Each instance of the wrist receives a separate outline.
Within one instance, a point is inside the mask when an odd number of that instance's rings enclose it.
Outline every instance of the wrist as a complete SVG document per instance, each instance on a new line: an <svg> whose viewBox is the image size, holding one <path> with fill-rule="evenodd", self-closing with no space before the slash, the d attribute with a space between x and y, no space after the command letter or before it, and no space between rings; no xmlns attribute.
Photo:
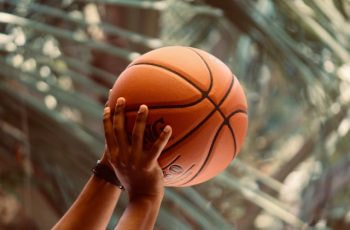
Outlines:
<svg viewBox="0 0 350 230"><path fill-rule="evenodd" d="M103 180L115 186L120 188L120 189L124 190L124 188L116 175L112 167L109 165L99 160L95 166L91 170L96 178Z"/></svg>
<svg viewBox="0 0 350 230"><path fill-rule="evenodd" d="M106 165L108 165L111 169L112 167L108 159L107 153L107 149L102 155L101 160L100 158L99 162Z"/></svg>
<svg viewBox="0 0 350 230"><path fill-rule="evenodd" d="M151 194L147 194L133 193L129 193L129 202L146 201L155 202L162 201L162 200L164 196L164 191L162 192Z"/></svg>

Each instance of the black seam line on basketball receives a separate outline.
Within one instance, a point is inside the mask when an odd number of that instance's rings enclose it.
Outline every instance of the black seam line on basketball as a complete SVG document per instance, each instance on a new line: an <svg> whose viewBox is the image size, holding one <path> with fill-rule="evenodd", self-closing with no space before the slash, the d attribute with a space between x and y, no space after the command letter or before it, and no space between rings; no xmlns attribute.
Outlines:
<svg viewBox="0 0 350 230"><path fill-rule="evenodd" d="M228 115L227 119L229 119L233 116L238 113L243 113L247 115L247 111L246 110L238 109L236 110L230 114Z"/></svg>
<svg viewBox="0 0 350 230"><path fill-rule="evenodd" d="M219 107L224 101L230 92L232 88L234 82L234 78L232 74L231 77L231 81L227 91L224 96L221 100L218 105L215 103L213 99L209 97L209 93L211 89L212 85L213 82L211 68L210 70L209 66L202 56L196 52L196 51L189 48L192 51L199 55L205 64L209 72L210 76L210 86L208 91L203 91L197 86L192 82L186 78L181 74L173 70L158 64L144 62L140 63L137 63L129 67L129 68L136 65L149 65L165 69L179 76L183 79L185 80L199 91L202 93L202 98L194 102L188 104L182 105L173 105L156 106L150 107L150 109L169 108L178 108L187 107L195 104L200 102L201 101L205 98L207 98L214 106L219 112L226 121L226 118L223 113L220 109ZM138 109L136 108L131 110L127 110L127 112L132 111L137 111Z"/></svg>
<svg viewBox="0 0 350 230"><path fill-rule="evenodd" d="M189 175L185 175L196 165L194 164L192 164L187 170L178 177L177 176L176 180L170 181L166 184L170 185L174 184L179 181L180 181L186 177L187 176Z"/></svg>
<svg viewBox="0 0 350 230"><path fill-rule="evenodd" d="M209 72L210 76L210 86L208 90L208 93L207 97L220 112L219 106L223 103L227 96L231 91L234 82L234 78L232 74L231 75L231 79L230 86L229 86L227 91L224 96L221 100L218 105L209 97L209 94L213 84L213 79L212 72L209 66L209 65L203 57L195 49L188 47L186 47L198 55L202 60L205 64ZM224 118L225 120L225 116L223 116Z"/></svg>
<svg viewBox="0 0 350 230"><path fill-rule="evenodd" d="M227 123L228 127L229 128L234 141L234 148L235 146L234 153L232 158L233 160L237 153L237 141L235 133L233 129L230 124L231 123ZM230 114L227 119L228 120L233 116L239 113L247 114L248 113L244 110L241 110L239 109L235 111Z"/></svg>
<svg viewBox="0 0 350 230"><path fill-rule="evenodd" d="M205 123L212 115L213 114L215 113L216 109L213 109L202 121L198 124L189 132L185 135L172 145L165 149L164 152L166 152L173 148L184 140L193 133Z"/></svg>
<svg viewBox="0 0 350 230"><path fill-rule="evenodd" d="M234 143L234 154L236 154L237 148L237 142L233 127L231 125L229 122L229 117L226 117L224 113L221 111L220 107L221 105L225 100L229 94L233 91L232 89L234 81L234 77L235 76L231 75L231 82L229 87L227 91L222 99L219 103L218 105L209 97L207 97L210 102L215 106L215 108L223 118L224 120L223 124L226 124L228 127L231 133Z"/></svg>
<svg viewBox="0 0 350 230"><path fill-rule="evenodd" d="M226 123L226 124L228 127L232 136L234 143L234 155L236 154L237 150L237 142L235 134L233 129L229 123ZM225 122L224 123L225 125Z"/></svg>
<svg viewBox="0 0 350 230"><path fill-rule="evenodd" d="M194 49L187 47L187 49L188 49L195 53L199 56L206 66L209 72L210 78L210 85L206 95L205 95L212 104L213 104L217 111L219 111L219 112L223 118L225 123L227 123L231 130L232 128L228 122L228 121L225 115L221 110L219 107L224 101L229 93L232 91L233 81L234 78L232 74L231 75L231 82L225 95L221 101L217 105L215 102L209 95L210 92L213 84L213 79L212 72L209 66L209 65L203 57Z"/></svg>
<svg viewBox="0 0 350 230"><path fill-rule="evenodd" d="M149 111L151 109L153 110L158 109L179 108L183 108L192 106L197 104L204 100L207 97L202 96L202 97L195 101L187 104L173 105L164 105L148 106ZM140 109L138 108L132 108L130 109L126 109L125 112L136 112Z"/></svg>
<svg viewBox="0 0 350 230"><path fill-rule="evenodd" d="M202 122L201 122L194 128L188 133L175 143L163 151L165 152L169 150L174 147L180 143L186 138L194 132L204 124L211 116L215 111L220 110L219 107L225 100L230 93L234 83L234 78L232 74L231 77L232 78L230 86L224 96L220 102L220 103L217 107L216 104L214 102L209 99L209 100L214 106L215 107L214 110L207 115ZM225 123L226 122L230 127L228 120L225 118L227 117L223 117ZM205 98L209 98L208 96ZM222 113L220 113L222 117Z"/></svg>
<svg viewBox="0 0 350 230"><path fill-rule="evenodd" d="M133 66L140 65L149 65L164 69L173 73L177 75L181 78L186 81L199 91L202 95L203 97L207 95L208 93L208 91L204 91L198 87L198 86L181 74L176 71L164 66L158 64L147 62L139 62L141 63L136 63L133 65L129 67L129 68Z"/></svg>
<svg viewBox="0 0 350 230"><path fill-rule="evenodd" d="M223 122L220 126L215 134L215 135L212 142L206 157L203 163L200 168L194 176L192 176L189 180L182 184L183 185L184 185L190 182L199 175L199 173L203 170L207 163L207 161L208 161L212 151L215 144L215 142L222 128L224 127L225 123Z"/></svg>
<svg viewBox="0 0 350 230"><path fill-rule="evenodd" d="M181 155L178 155L178 156L174 158L171 162L166 165L167 166L162 167L162 171L163 170L167 168L179 159Z"/></svg>
<svg viewBox="0 0 350 230"><path fill-rule="evenodd" d="M234 78L231 74L231 82L229 87L227 91L224 96L219 103L220 104L216 104L213 99L208 96L209 97L207 97L209 101L213 104L215 108L220 114L223 118L226 124L227 123L228 125L228 121L224 113L221 111L220 107L221 105L227 97L232 91L232 89L234 81Z"/></svg>
<svg viewBox="0 0 350 230"><path fill-rule="evenodd" d="M234 143L234 153L233 158L236 154L237 150L237 142L233 127L231 125L229 122L229 120L230 116L226 117L224 113L221 111L220 107L227 97L233 90L232 89L234 82L234 77L235 76L231 75L231 81L230 86L229 86L227 91L224 96L221 100L217 106L214 101L209 97L208 96L208 100L215 106L215 108L220 114L223 118L224 120L223 124L226 124L228 127L232 136Z"/></svg>
<svg viewBox="0 0 350 230"><path fill-rule="evenodd" d="M218 105L218 107L222 104L232 90L232 89L234 82L234 77L235 76L231 75L231 80L230 85L227 91L224 96L221 100Z"/></svg>
<svg viewBox="0 0 350 230"><path fill-rule="evenodd" d="M189 47L185 47L190 50L200 57L200 58L204 63L206 66L209 73L210 83L209 87L207 91L208 96L210 92L213 84L213 78L211 69L210 69L208 64L205 60L196 50Z"/></svg>

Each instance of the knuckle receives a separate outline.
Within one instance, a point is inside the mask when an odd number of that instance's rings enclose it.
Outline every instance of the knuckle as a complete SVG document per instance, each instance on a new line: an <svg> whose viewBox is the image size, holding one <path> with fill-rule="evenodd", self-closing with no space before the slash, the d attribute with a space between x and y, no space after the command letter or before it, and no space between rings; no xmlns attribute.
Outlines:
<svg viewBox="0 0 350 230"><path fill-rule="evenodd" d="M113 128L114 131L119 132L122 130L120 126L121 125L114 125Z"/></svg>
<svg viewBox="0 0 350 230"><path fill-rule="evenodd" d="M114 123L118 124L120 127L120 123L121 125L124 121L123 116L120 114L115 114L114 119L113 118Z"/></svg>
<svg viewBox="0 0 350 230"><path fill-rule="evenodd" d="M167 135L163 134L162 135L161 134L159 138L160 140L162 142L166 141L167 137Z"/></svg>
<svg viewBox="0 0 350 230"><path fill-rule="evenodd" d="M116 111L115 111L113 115L113 118L114 120L119 119L120 115L120 113Z"/></svg>
<svg viewBox="0 0 350 230"><path fill-rule="evenodd" d="M143 136L136 132L134 133L133 133L132 137L133 141L136 141L138 140Z"/></svg>
<svg viewBox="0 0 350 230"><path fill-rule="evenodd" d="M136 118L136 122L139 123L143 122L147 119L146 118L145 114L138 114Z"/></svg>
<svg viewBox="0 0 350 230"><path fill-rule="evenodd" d="M109 116L108 115L104 115L103 118L103 120L105 123L109 121Z"/></svg>
<svg viewBox="0 0 350 230"><path fill-rule="evenodd" d="M106 117L110 116L110 112L105 110L103 113L103 116Z"/></svg>
<svg viewBox="0 0 350 230"><path fill-rule="evenodd" d="M122 112L124 110L124 106L118 105L115 106L115 111L118 112Z"/></svg>
<svg viewBox="0 0 350 230"><path fill-rule="evenodd" d="M121 113L122 109L117 106L116 106L114 110L114 116L119 115Z"/></svg>

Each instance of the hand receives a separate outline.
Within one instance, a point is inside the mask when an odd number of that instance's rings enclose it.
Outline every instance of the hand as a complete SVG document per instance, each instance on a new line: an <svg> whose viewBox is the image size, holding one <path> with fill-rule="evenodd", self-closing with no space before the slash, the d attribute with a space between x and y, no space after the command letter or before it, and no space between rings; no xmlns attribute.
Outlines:
<svg viewBox="0 0 350 230"><path fill-rule="evenodd" d="M102 163L109 166L112 170L113 169L112 165L109 159L110 159L110 155L109 151L106 140L105 143L104 151L100 160L100 163ZM116 152L118 151L118 145L114 145L109 147L112 148L111 151ZM109 103L108 99L105 104L105 109ZM108 135L105 130L105 138L107 140L107 135ZM109 94L108 96L109 98L112 90L109 90ZM104 111L104 119L106 115ZM111 137L114 138L114 136Z"/></svg>
<svg viewBox="0 0 350 230"><path fill-rule="evenodd" d="M164 185L162 169L159 165L157 160L168 141L171 135L172 131L169 125L166 126L163 131L150 149L151 150L144 150L143 144L143 140L147 117L148 115L148 109L146 105L141 105L137 115L134 127L132 133L132 143L129 143L125 127L125 117L124 113L125 105L125 98L118 98L113 117L113 123L112 123L110 107L106 106L104 110L104 116L103 120L106 140L108 149L107 153L107 157L115 172L120 181L127 191L129 195L130 200L145 196L148 197L163 197L164 193Z"/></svg>

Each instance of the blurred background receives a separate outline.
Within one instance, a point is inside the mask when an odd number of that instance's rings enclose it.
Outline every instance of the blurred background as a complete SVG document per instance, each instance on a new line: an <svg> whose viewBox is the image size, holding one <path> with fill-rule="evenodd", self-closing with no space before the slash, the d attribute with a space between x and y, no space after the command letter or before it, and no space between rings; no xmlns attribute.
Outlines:
<svg viewBox="0 0 350 230"><path fill-rule="evenodd" d="M223 60L238 77L247 94L250 120L248 136L240 154L224 172L214 179L193 187L167 189L155 229L246 229L350 229L350 117L349 113L350 95L350 0L292 0L284 1L262 0L162 0L158 1L122 0L0 0L0 229L49 229L59 219L72 203L91 174L90 170L103 152L102 111L109 90L119 74L135 57L155 48L171 45L193 46L208 51ZM110 230L115 225L126 203L124 195L110 223Z"/></svg>

